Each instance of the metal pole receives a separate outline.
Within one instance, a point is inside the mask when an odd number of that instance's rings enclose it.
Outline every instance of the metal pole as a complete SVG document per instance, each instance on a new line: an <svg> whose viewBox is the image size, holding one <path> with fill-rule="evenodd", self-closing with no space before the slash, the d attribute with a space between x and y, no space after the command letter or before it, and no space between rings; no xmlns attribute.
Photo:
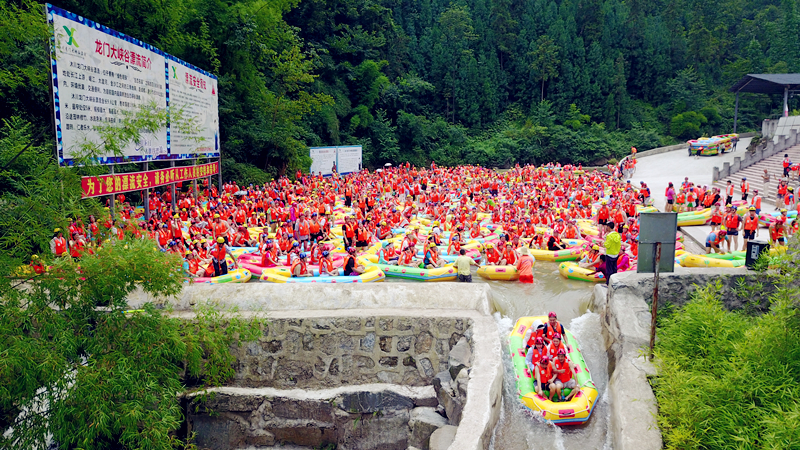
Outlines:
<svg viewBox="0 0 800 450"><path fill-rule="evenodd" d="M111 197L109 205L110 205L110 216L113 222L114 215L115 203L115 196L113 193L109 196ZM110 172L113 176L114 172L114 166L115 168L114 164L110 165Z"/></svg>
<svg viewBox="0 0 800 450"><path fill-rule="evenodd" d="M175 183L170 184L171 194L171 213L173 212L175 211L176 205L176 200ZM173 168L175 167L175 163L173 159L171 162L170 160L170 167Z"/></svg>
<svg viewBox="0 0 800 450"><path fill-rule="evenodd" d="M193 186L195 205L198 197L198 179L196 178L194 179L193 180ZM195 159L193 160L194 164L193 164L196 168L198 161L199 160Z"/></svg>
<svg viewBox="0 0 800 450"><path fill-rule="evenodd" d="M652 315L651 320L650 349L650 360L652 361L654 357L654 348L656 333L656 323L658 303L658 291L659 269L661 254L661 242L657 243L656 244L655 263L654 272L654 285L653 298L651 308Z"/></svg>
<svg viewBox="0 0 800 450"><path fill-rule="evenodd" d="M150 190L148 187L145 191L143 201L144 205L145 219L146 222L149 222L150 216L149 200ZM149 163L145 161L144 166L144 170L146 173L149 169Z"/></svg>
<svg viewBox="0 0 800 450"><path fill-rule="evenodd" d="M223 189L222 180L222 163L221 152L220 155L219 161L218 182L218 196L222 196Z"/></svg>
<svg viewBox="0 0 800 450"><path fill-rule="evenodd" d="M783 115L784 117L788 117L788 92L789 88L790 87L786 86L784 92L783 107L784 107L783 111Z"/></svg>
<svg viewBox="0 0 800 450"><path fill-rule="evenodd" d="M733 133L736 133L737 128L738 116L739 95L739 91L736 92L735 101L735 107L734 120Z"/></svg>

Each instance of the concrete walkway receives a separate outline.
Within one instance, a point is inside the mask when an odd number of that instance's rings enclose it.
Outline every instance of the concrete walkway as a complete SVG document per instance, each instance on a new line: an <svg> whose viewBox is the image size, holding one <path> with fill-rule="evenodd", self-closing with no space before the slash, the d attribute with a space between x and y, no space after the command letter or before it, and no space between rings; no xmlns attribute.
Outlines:
<svg viewBox="0 0 800 450"><path fill-rule="evenodd" d="M724 162L733 162L735 157L742 157L752 138L744 138L739 141L736 151L716 156L695 158L688 156L688 148L640 158L631 181L638 187L641 180L647 183L651 190L651 194L655 201L654 206L663 211L666 203L665 192L669 182L673 183L677 188L687 175L690 181L696 184L710 186L712 185L713 166L721 167ZM711 226L703 226L681 227L680 231L693 242L685 242L689 251L695 253L703 253L705 246L705 239L711 231ZM774 210L774 204L764 200L763 207L768 211ZM759 238L766 238L767 229L759 229ZM743 241L740 236L737 250L741 249Z"/></svg>
<svg viewBox="0 0 800 450"><path fill-rule="evenodd" d="M639 158L636 170L630 181L638 188L640 180L646 182L651 190L651 194L655 200L654 206L663 211L666 202L665 192L669 182L673 183L677 188L687 175L690 181L696 184L711 186L712 180L713 166L721 167L724 162L733 162L734 158L743 155L750 142L751 138L743 138L739 142L735 151L716 156L695 158L688 156L688 147L680 150Z"/></svg>

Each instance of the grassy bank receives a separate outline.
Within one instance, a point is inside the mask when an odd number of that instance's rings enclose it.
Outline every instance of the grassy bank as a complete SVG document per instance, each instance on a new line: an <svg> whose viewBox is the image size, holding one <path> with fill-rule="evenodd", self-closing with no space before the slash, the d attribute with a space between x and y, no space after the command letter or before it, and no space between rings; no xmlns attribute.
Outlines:
<svg viewBox="0 0 800 450"><path fill-rule="evenodd" d="M656 349L659 376L651 380L658 401L659 413L658 420L667 449L800 449L800 313L800 290L793 286L799 274L795 264L789 264L798 254L796 247L788 256L781 271L783 276L774 279L781 286L773 296L770 313L754 317L741 311L727 311L722 306L718 286L711 285L697 291L688 305L662 322Z"/></svg>

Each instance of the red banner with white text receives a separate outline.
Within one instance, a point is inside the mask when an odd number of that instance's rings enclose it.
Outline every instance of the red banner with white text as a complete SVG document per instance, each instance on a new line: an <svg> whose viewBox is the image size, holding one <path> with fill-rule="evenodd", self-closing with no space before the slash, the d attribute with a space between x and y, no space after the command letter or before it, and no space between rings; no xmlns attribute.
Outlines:
<svg viewBox="0 0 800 450"><path fill-rule="evenodd" d="M86 198L121 193L138 190L149 189L174 183L189 181L200 178L208 177L219 173L219 162L200 165L177 167L150 171L86 177L82 177L82 198Z"/></svg>

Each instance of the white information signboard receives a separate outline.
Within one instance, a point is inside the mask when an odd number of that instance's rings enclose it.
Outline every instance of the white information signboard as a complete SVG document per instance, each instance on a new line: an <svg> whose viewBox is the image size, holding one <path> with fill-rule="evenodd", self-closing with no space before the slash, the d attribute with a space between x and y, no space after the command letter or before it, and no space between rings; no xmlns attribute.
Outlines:
<svg viewBox="0 0 800 450"><path fill-rule="evenodd" d="M338 172L341 174L345 174L360 171L362 166L362 146L341 146L337 148L337 160Z"/></svg>
<svg viewBox="0 0 800 450"><path fill-rule="evenodd" d="M48 20L54 31L51 47L51 69L58 158L60 166L72 166L82 143L99 141L95 126L118 124L126 112L132 112L144 105L152 103L172 113L181 109L184 118L192 121L200 131L192 136L185 134L168 122L164 130L155 134L143 136L142 140L122 149L122 155L100 155L98 163L105 164L159 160L175 160L202 157L219 157L219 131L217 81L215 76L180 60L150 45L47 3Z"/></svg>
<svg viewBox="0 0 800 450"><path fill-rule="evenodd" d="M310 171L313 175L321 173L325 176L332 175L335 165L337 173L344 174L360 171L362 167L362 146L334 146L330 147L314 147L310 148L310 156L312 160Z"/></svg>
<svg viewBox="0 0 800 450"><path fill-rule="evenodd" d="M327 176L333 174L333 169L336 163L336 147L316 147L314 148L310 148L310 156L312 159L312 164L310 170L311 174L317 174L322 173L323 176Z"/></svg>

